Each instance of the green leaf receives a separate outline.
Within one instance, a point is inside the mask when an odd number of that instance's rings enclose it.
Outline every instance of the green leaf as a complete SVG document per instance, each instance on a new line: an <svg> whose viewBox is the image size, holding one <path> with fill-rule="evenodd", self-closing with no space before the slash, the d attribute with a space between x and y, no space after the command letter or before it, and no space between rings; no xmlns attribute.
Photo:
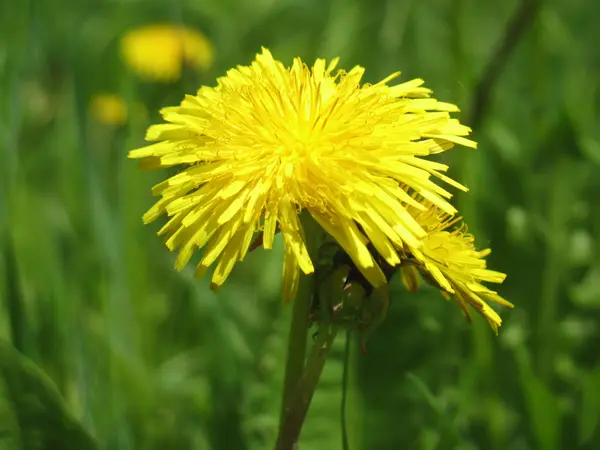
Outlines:
<svg viewBox="0 0 600 450"><path fill-rule="evenodd" d="M40 450L44 449L77 450L92 450L98 448L94 441L81 425L71 415L55 385L44 372L31 361L19 353L6 341L0 339L0 448L5 449Z"/></svg>
<svg viewBox="0 0 600 450"><path fill-rule="evenodd" d="M536 440L537 444L536 448L543 450L555 450L558 448L561 431L561 414L556 396L544 382L544 381L534 374L528 354L525 349L519 349L516 354L516 359L519 370L519 379L522 385L522 390L532 427L532 432Z"/></svg>
<svg viewBox="0 0 600 450"><path fill-rule="evenodd" d="M447 441L452 443L455 448L463 444L463 439L460 431L457 425L451 418L449 413L444 406L439 398L432 392L423 379L413 373L406 373L406 377L421 395L438 417L439 423Z"/></svg>
<svg viewBox="0 0 600 450"><path fill-rule="evenodd" d="M594 370L586 374L583 379L582 394L582 401L579 420L579 442L582 444L587 443L593 436L600 422L600 391L597 389L600 384L600 364L598 364Z"/></svg>

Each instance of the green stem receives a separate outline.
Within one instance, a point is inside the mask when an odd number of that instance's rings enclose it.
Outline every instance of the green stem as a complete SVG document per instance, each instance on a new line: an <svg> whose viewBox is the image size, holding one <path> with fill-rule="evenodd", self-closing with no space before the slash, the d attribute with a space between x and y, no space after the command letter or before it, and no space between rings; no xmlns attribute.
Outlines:
<svg viewBox="0 0 600 450"><path fill-rule="evenodd" d="M294 396L296 389L304 371L309 323L309 312L311 299L313 292L314 277L310 275L301 275L298 293L293 304L292 319L288 341L288 346L284 382L284 387L280 420L280 424L283 424L287 409ZM319 227L306 211L301 218L305 236L305 242L310 257L315 263L319 240Z"/></svg>
<svg viewBox="0 0 600 450"><path fill-rule="evenodd" d="M296 450L302 427L308 411L308 409L322 372L328 355L334 340L337 333L337 328L326 325L320 328L317 340L314 345L310 356L306 365L306 369L304 375L299 382L294 396L291 403L287 409L284 419L282 423L276 445L276 450Z"/></svg>
<svg viewBox="0 0 600 450"><path fill-rule="evenodd" d="M538 339L537 368L539 377L549 385L552 383L556 343L556 332L559 315L560 288L564 266L565 254L567 250L566 238L568 234L567 221L569 207L577 197L577 186L566 190L557 183L553 183L548 194L548 205L547 222L549 237L543 272L540 298L543 300L538 311ZM562 158L557 161L551 177L556 180L575 179L578 167L566 158Z"/></svg>
<svg viewBox="0 0 600 450"><path fill-rule="evenodd" d="M346 408L348 391L349 377L349 371L351 344L351 331L347 329L345 339L344 362L343 370L342 387L341 417L342 445L342 450L349 450L349 446L347 426Z"/></svg>

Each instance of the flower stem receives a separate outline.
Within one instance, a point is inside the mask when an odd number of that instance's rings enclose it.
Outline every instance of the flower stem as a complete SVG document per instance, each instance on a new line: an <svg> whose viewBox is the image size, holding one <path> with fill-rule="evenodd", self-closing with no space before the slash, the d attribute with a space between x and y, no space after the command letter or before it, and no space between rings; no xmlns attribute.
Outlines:
<svg viewBox="0 0 600 450"><path fill-rule="evenodd" d="M351 331L347 329L345 339L344 362L343 370L342 385L341 417L342 445L342 450L349 450L349 446L346 414L349 377L350 368L351 336Z"/></svg>
<svg viewBox="0 0 600 450"><path fill-rule="evenodd" d="M320 327L318 336L306 365L306 369L303 376L298 384L291 403L287 409L284 419L282 423L276 445L276 450L296 450L302 427L308 411L308 409L322 372L328 355L338 330L335 326L325 325Z"/></svg>
<svg viewBox="0 0 600 450"><path fill-rule="evenodd" d="M312 275L301 275L298 293L293 303L292 319L288 341L288 346L284 382L284 387L280 420L280 425L283 424L286 412L295 394L300 380L304 372L309 322L309 311L313 290L314 280ZM301 217L307 250L312 260L316 261L315 257L318 250L319 240L319 226L306 211Z"/></svg>

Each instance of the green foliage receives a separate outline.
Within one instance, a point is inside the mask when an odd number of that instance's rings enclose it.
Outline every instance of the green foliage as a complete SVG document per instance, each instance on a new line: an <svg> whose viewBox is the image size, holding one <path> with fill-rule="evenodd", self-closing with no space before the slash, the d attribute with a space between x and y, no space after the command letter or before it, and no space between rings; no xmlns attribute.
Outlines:
<svg viewBox="0 0 600 450"><path fill-rule="evenodd" d="M0 414L2 426L0 434L0 445L2 449L52 449L95 450L97 446L91 437L69 413L61 397L53 383L37 366L14 350L9 343L0 340Z"/></svg>
<svg viewBox="0 0 600 450"><path fill-rule="evenodd" d="M290 308L280 305L281 241L273 251L256 251L234 270L231 280L217 295L208 290L208 280L196 281L191 268L180 273L173 271L174 258L155 235L161 224L142 226L141 215L152 203L149 190L165 173L142 172L126 156L127 150L140 146L148 123L158 120L158 109L207 84L235 64L248 63L263 44L280 59L342 56L342 67L366 66L366 81L375 82L393 71L403 70L402 78L423 77L439 99L460 104L468 124L475 88L518 2L318 0L218 0L74 2L38 0L0 2L0 336L34 363L26 363L8 345L1 346L0 447L29 449L30 433L87 438L73 417L106 449L270 449L277 430ZM600 3L547 0L501 68L484 116L474 133L479 150L453 149L442 162L451 163L451 175L471 188L454 199L481 247L492 246L491 267L509 274L499 292L517 305L514 311L501 311L505 322L497 339L478 316L471 326L430 287L412 295L393 283L388 317L369 340L367 356L361 357L353 340L348 411L351 449L591 449L600 447L599 344L600 340L600 177L600 152L598 54ZM182 22L203 30L215 46L216 65L205 73L186 72L180 81L166 86L140 82L119 60L118 37L133 26L158 21ZM340 409L343 342L338 338L318 389L302 436L301 449L341 449ZM105 90L146 106L148 117L133 113L122 128L95 123L87 108L92 94ZM31 364L39 366L53 381L60 395L52 388Z"/></svg>

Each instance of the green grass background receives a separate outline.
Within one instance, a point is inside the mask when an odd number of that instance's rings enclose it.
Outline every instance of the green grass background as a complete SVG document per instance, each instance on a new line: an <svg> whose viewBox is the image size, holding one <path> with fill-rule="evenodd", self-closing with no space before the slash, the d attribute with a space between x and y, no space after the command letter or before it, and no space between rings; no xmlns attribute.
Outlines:
<svg viewBox="0 0 600 450"><path fill-rule="evenodd" d="M366 66L366 81L374 82L399 69L405 79L423 77L439 99L461 105L461 119L469 125L476 87L499 44L519 1L438 0L103 0L0 0L0 336L35 363L54 381L72 415L94 436L102 449L267 449L273 445L277 423L290 308L280 304L281 242L273 252L256 251L240 264L218 296L208 289L208 280L195 281L192 268L179 273L173 270L174 257L155 235L161 224L142 226L141 215L154 202L149 189L166 174L142 172L126 156L128 150L142 145L144 131L161 106L172 105L202 84L211 84L231 66L249 63L262 44L287 64L296 55L310 62L317 57L341 56L341 67ZM454 198L481 246L493 246L490 265L509 274L499 292L517 306L502 313L505 322L497 339L479 316L468 326L457 309L431 288L410 295L395 283L389 318L370 341L366 358L353 353L349 408L352 450L440 449L541 450L600 449L600 240L600 161L599 82L600 3L592 1L542 0L533 20L497 72L498 76L474 133L480 150L457 148L445 155L453 176L472 190ZM216 64L204 74L187 71L178 83L163 85L140 82L119 60L118 39L128 28L159 21L181 23L201 29L215 45ZM343 343L339 340L323 377L302 436L301 449L341 449L339 413ZM131 115L127 125L115 129L93 122L86 107L92 94L109 90L146 105L150 117ZM23 443L10 447L0 439L0 448L32 448ZM25 433L29 424L19 415L19 427ZM2 401L0 419L11 408ZM11 392L13 399L28 392Z"/></svg>

